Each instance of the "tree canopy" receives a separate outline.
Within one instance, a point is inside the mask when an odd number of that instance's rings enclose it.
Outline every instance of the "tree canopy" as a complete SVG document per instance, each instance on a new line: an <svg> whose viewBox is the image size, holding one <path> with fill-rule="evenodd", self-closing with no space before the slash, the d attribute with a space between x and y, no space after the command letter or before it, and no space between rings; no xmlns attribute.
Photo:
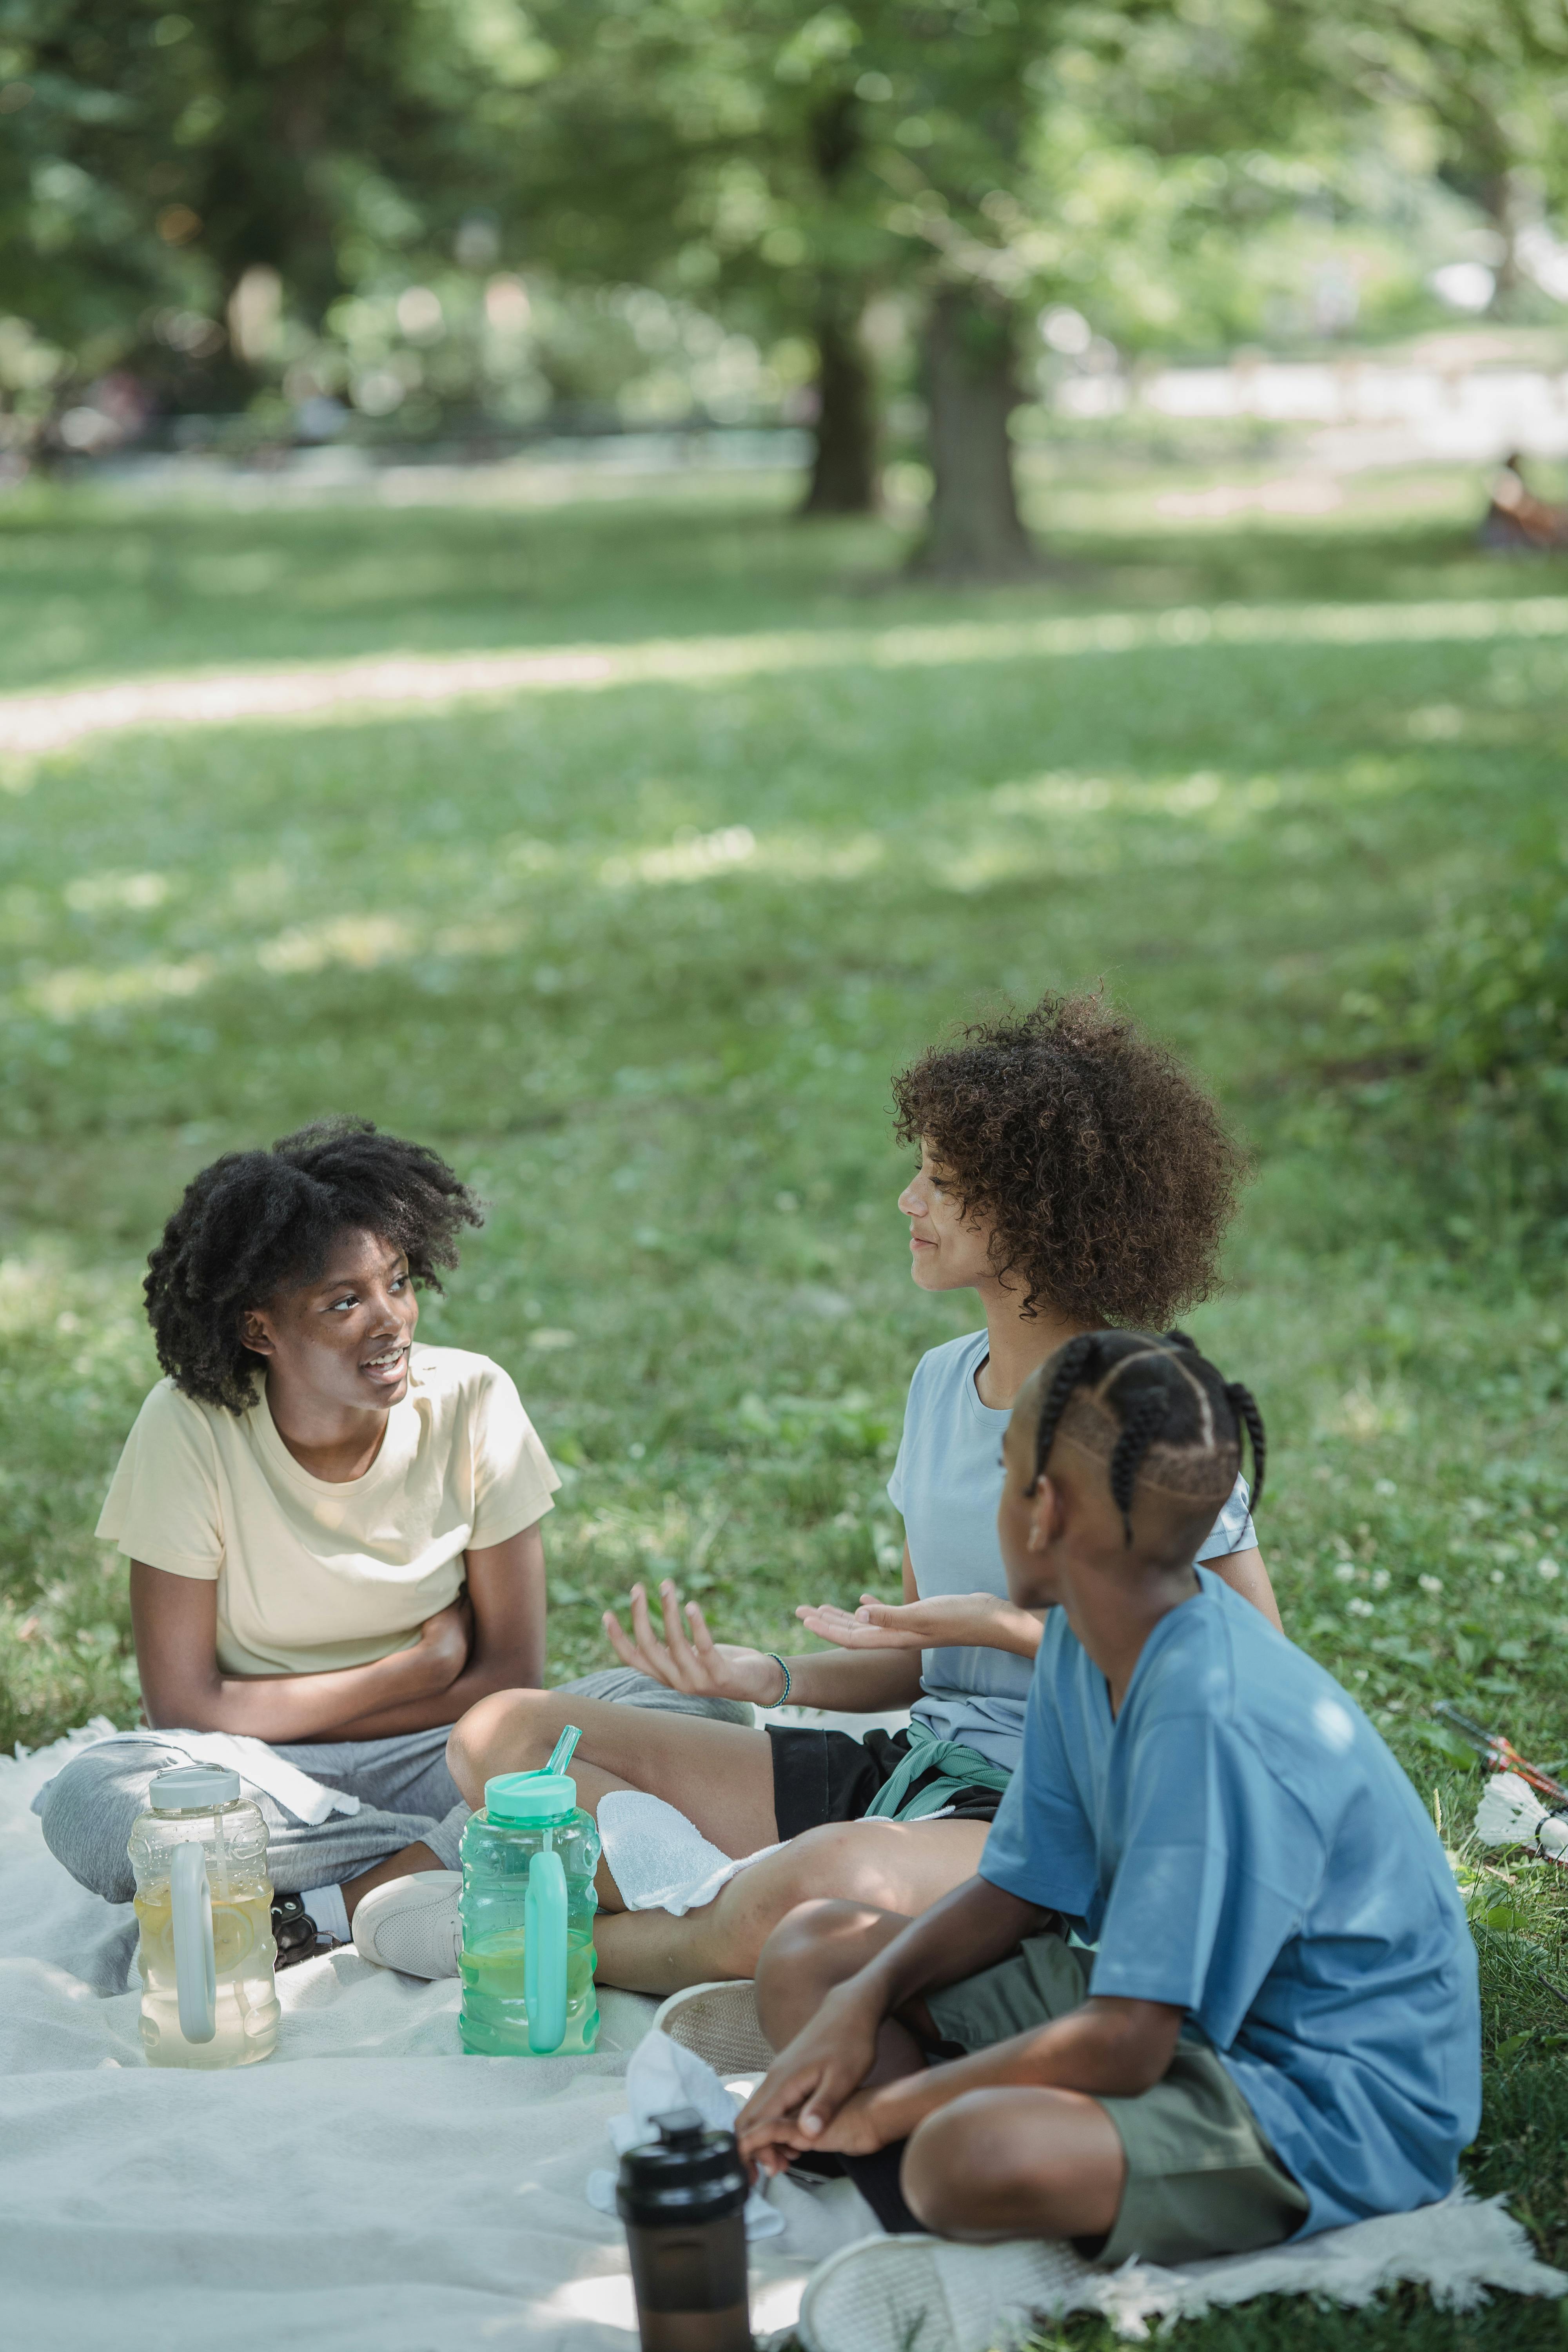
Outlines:
<svg viewBox="0 0 1568 2352"><path fill-rule="evenodd" d="M1372 307L1391 322L1421 314L1423 241L1434 222L1489 239L1499 301L1518 300L1563 173L1568 26L1561 0L867 0L813 8L787 0L185 0L178 11L100 0L8 0L0 13L0 420L12 445L106 446L148 415L228 415L254 435L623 422L811 416L818 435L808 509L859 509L877 499L882 415L892 392L921 401L935 487L925 560L946 571L1018 570L1031 560L1011 489L1009 415L1056 352L1222 349L1249 336L1333 335ZM1352 226L1376 247L1349 290L1328 249Z"/></svg>

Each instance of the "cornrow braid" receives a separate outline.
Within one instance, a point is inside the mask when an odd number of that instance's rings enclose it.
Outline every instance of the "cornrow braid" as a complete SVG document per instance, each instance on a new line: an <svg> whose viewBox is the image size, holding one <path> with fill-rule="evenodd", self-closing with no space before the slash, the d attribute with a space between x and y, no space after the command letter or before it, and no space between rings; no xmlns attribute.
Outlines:
<svg viewBox="0 0 1568 2352"><path fill-rule="evenodd" d="M1131 1548L1133 1540L1131 1509L1138 1471L1149 1448L1164 1426L1169 1415L1170 1398L1161 1391L1147 1391L1133 1402L1112 1452L1108 1473L1111 1496L1121 1513L1126 1548Z"/></svg>
<svg viewBox="0 0 1568 2352"><path fill-rule="evenodd" d="M1262 1492L1267 1448L1262 1415L1251 1391L1239 1382L1227 1382L1186 1334L1120 1328L1080 1334L1059 1349L1047 1364L1037 1425L1034 1486L1037 1486L1059 1433L1104 1463L1110 1495L1121 1517L1126 1544L1133 1544L1131 1511L1141 1478L1172 1498L1218 1502L1236 1476L1241 1459L1244 1430L1252 1445L1254 1505Z"/></svg>
<svg viewBox="0 0 1568 2352"><path fill-rule="evenodd" d="M1238 1381L1226 1384L1225 1393L1236 1414L1239 1424L1245 1427L1251 1445L1253 1463L1250 1507L1256 1509L1263 1492L1267 1454L1267 1436L1260 1410L1250 1390Z"/></svg>
<svg viewBox="0 0 1568 2352"><path fill-rule="evenodd" d="M1057 1356L1055 1372L1042 1400L1037 1434L1034 1484L1037 1487L1051 1450L1062 1413L1071 1395L1092 1376L1092 1368L1099 1352L1100 1334L1081 1333L1065 1344Z"/></svg>

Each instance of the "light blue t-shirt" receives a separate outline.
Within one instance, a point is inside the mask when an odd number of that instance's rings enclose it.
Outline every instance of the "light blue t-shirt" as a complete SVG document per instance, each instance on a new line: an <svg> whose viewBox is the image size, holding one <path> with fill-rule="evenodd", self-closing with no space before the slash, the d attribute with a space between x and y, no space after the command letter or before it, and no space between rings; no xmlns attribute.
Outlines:
<svg viewBox="0 0 1568 2352"><path fill-rule="evenodd" d="M1479 2119L1479 2016L1475 1948L1447 1857L1415 1791L1373 1727L1338 1684L1211 1572L1199 1570L1200 1593L1161 1619L1144 1645L1118 1718L1111 1718L1107 1684L1058 1608L1050 1613L1035 1670L1023 1755L986 1842L980 1874L1022 1899L1062 1911L1097 1948L1090 1992L1180 2006L1212 2043L1283 2163L1311 2200L1301 2233L1433 2201L1449 2189Z"/></svg>
<svg viewBox="0 0 1568 2352"><path fill-rule="evenodd" d="M1008 1589L995 1526L1003 1483L999 1456L1011 1410L987 1407L980 1400L974 1379L989 1350L984 1329L935 1348L921 1359L911 1380L901 1441L887 1491L903 1518L916 1584L921 1598L985 1591L1005 1598ZM922 1696L913 1709L938 1738L963 1742L1005 1771L1017 1768L1032 1662L994 1649L943 1648L922 1652ZM1246 1483L1240 1479L1197 1559L1222 1558L1256 1545Z"/></svg>

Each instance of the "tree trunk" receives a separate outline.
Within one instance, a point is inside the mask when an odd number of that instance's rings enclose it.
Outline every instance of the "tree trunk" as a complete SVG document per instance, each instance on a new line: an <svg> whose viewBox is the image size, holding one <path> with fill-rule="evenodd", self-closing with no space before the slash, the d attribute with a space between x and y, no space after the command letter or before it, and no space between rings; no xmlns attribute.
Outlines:
<svg viewBox="0 0 1568 2352"><path fill-rule="evenodd" d="M869 362L859 338L857 318L842 300L825 289L816 328L818 412L816 425L816 448L809 485L799 512L805 517L871 514L879 509L879 439L876 398Z"/></svg>
<svg viewBox="0 0 1568 2352"><path fill-rule="evenodd" d="M1018 513L1008 419L1019 398L1016 379L1013 316L1004 299L970 286L940 288L933 298L924 337L924 367L929 414L928 444L934 486L925 536L910 566L923 575L956 581L1017 579L1037 571L1037 561Z"/></svg>
<svg viewBox="0 0 1568 2352"><path fill-rule="evenodd" d="M879 501L878 391L858 328L865 289L829 267L819 275L816 293L818 408L812 474L800 511L802 516L868 514L876 511ZM851 88L833 89L812 112L807 126L813 165L828 208L842 205L844 184L860 157L863 145L861 109Z"/></svg>
<svg viewBox="0 0 1568 2352"><path fill-rule="evenodd" d="M1522 276L1517 254L1518 206L1513 175L1506 164L1481 175L1476 189L1477 197L1498 238L1501 253L1494 267L1495 286L1491 307L1494 313L1501 309L1506 312L1509 299L1519 290Z"/></svg>

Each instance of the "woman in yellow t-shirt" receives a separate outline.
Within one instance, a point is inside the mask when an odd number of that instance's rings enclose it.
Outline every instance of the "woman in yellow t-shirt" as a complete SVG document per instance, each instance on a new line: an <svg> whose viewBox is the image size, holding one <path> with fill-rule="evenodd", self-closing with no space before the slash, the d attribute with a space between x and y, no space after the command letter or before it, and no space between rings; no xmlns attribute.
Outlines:
<svg viewBox="0 0 1568 2352"><path fill-rule="evenodd" d="M300 1900L281 1906L279 1928L297 1948L313 1946L317 1928L346 1938L357 1901L375 1885L412 1873L453 1870L467 1808L445 1762L449 1727L482 1696L544 1681L546 1592L541 1524L560 1481L506 1371L482 1355L416 1343L417 1290L457 1262L459 1231L481 1222L476 1199L436 1153L356 1121L336 1119L284 1138L270 1150L226 1155L195 1178L151 1257L144 1294L165 1378L147 1397L126 1444L96 1531L126 1555L146 1730L85 1749L45 1789L37 1806L50 1847L81 1882L116 1902L132 1893L125 1841L153 1775L190 1759L232 1762L268 1817L274 1885ZM609 1696L647 1699L654 1691L624 1675Z"/></svg>

